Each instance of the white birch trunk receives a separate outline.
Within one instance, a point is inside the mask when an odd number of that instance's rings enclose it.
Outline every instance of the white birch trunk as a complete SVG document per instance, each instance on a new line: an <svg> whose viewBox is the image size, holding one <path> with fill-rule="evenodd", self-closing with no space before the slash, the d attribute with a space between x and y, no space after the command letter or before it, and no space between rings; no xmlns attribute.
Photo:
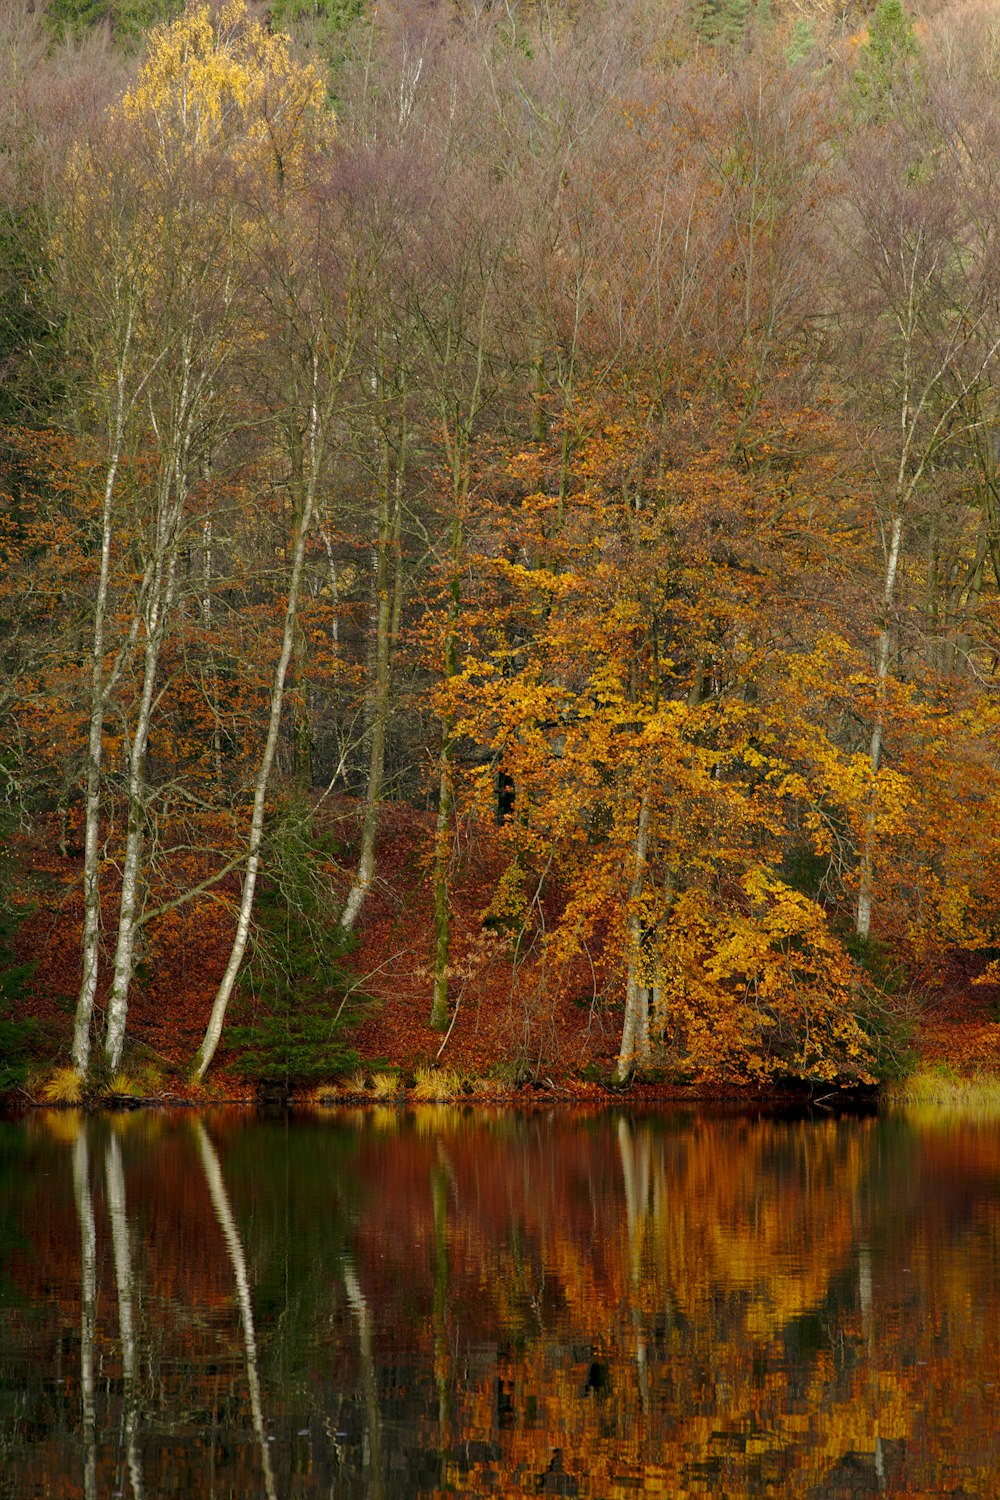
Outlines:
<svg viewBox="0 0 1000 1500"><path fill-rule="evenodd" d="M312 415L310 469L299 526L294 545L281 650L272 685L268 732L256 780L245 869L235 937L229 960L214 1000L205 1036L192 1064L192 1077L199 1082L204 1077L221 1039L226 1012L249 939L255 889L259 870L267 792L278 743L285 684L293 647L307 540L314 516L318 481L318 415L314 406Z"/></svg>
<svg viewBox="0 0 1000 1500"><path fill-rule="evenodd" d="M876 714L869 747L869 758L873 775L878 772L880 762L884 731L883 702L891 655L891 633L890 616L894 601L903 532L903 515L898 509L892 520L882 603L882 622L876 653ZM855 927L857 935L866 940L870 935L873 889L874 858L876 842L874 791L865 816L861 855Z"/></svg>
<svg viewBox="0 0 1000 1500"><path fill-rule="evenodd" d="M167 619L172 605L176 578L177 549L183 491L168 506L165 501L157 527L157 556L153 587L147 604L142 693L128 759L127 824L117 936L112 981L108 999L105 1044L105 1062L112 1073L119 1067L126 1029L128 997L134 967L145 814L145 769L160 654Z"/></svg>
<svg viewBox="0 0 1000 1500"><path fill-rule="evenodd" d="M399 614L402 574L399 556L401 509L401 468L396 475L394 505L390 504L388 478L381 488L379 514L378 556L375 585L376 601L376 645L371 703L371 736L360 849L356 875L345 902L340 922L345 932L352 930L374 878L376 866L376 842L384 773L386 733L391 697L392 673L392 651Z"/></svg>
<svg viewBox="0 0 1000 1500"><path fill-rule="evenodd" d="M116 413L113 439L102 505L101 553L91 652L91 694L85 800L82 959L82 976L76 1007L72 1053L73 1063L82 1076L88 1071L90 1059L90 1029L98 982L101 915L99 876L99 841L101 774L104 717L107 695L104 673L105 634L113 524L113 499L124 439L125 417L124 366L120 363L116 385Z"/></svg>
<svg viewBox="0 0 1000 1500"><path fill-rule="evenodd" d="M108 1000L104 1050L106 1065L112 1073L120 1066L127 1020L128 996L134 968L145 817L146 761L161 648L175 592L179 543L188 490L188 467L194 423L200 412L203 380L195 376L190 334L183 341L182 372L166 450L160 472L153 534L152 579L144 607L145 638L142 691L128 758L127 823L117 935L112 980Z"/></svg>

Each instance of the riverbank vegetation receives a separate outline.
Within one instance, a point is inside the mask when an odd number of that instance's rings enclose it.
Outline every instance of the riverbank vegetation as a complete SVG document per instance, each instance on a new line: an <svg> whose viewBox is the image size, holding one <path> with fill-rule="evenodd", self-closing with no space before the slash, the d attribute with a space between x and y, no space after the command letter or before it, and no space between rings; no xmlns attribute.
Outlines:
<svg viewBox="0 0 1000 1500"><path fill-rule="evenodd" d="M4 1085L59 1092L280 1091L339 1089L360 1065L383 1087L424 1067L504 1080L656 1078L671 1089L866 1086L906 1073L916 1054L988 1071L996 1059L1000 534L998 516L1000 22L990 4L785 5L778 0L632 0L627 4L288 3L14 0L0 19L0 789L3 823L0 1019Z"/></svg>

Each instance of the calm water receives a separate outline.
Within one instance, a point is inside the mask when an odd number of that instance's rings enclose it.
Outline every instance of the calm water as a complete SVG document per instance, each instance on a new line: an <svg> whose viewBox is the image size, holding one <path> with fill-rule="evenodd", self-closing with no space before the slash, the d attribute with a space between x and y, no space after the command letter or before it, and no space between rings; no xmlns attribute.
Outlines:
<svg viewBox="0 0 1000 1500"><path fill-rule="evenodd" d="M40 1497L393 1497L424 1495L736 1496L1000 1495L1000 1130L867 1120L792 1123L695 1117L473 1115L430 1107L259 1121L236 1114L133 1115L110 1120L55 1113L0 1126L0 1498Z"/></svg>

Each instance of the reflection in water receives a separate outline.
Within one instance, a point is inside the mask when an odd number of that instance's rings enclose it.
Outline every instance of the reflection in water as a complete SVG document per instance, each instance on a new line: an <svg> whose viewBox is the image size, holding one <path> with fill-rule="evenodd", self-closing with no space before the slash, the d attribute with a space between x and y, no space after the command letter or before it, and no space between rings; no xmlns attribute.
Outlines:
<svg viewBox="0 0 1000 1500"><path fill-rule="evenodd" d="M363 1467L367 1492L376 1500L380 1500L384 1493L381 1436L381 1419L378 1402L377 1375L368 1305L351 1262L346 1260L343 1269L344 1283L348 1301L357 1321L359 1351L361 1363L367 1423L363 1455Z"/></svg>
<svg viewBox="0 0 1000 1500"><path fill-rule="evenodd" d="M133 1311L133 1281L126 1204L125 1185L120 1144L116 1134L112 1134L107 1141L105 1164L117 1290L124 1379L124 1432L126 1456L134 1500L143 1500L142 1466L138 1448L139 1402L138 1360ZM86 1134L82 1130L79 1139L85 1150Z"/></svg>
<svg viewBox="0 0 1000 1500"><path fill-rule="evenodd" d="M79 1130L73 1148L73 1186L80 1233L81 1250L80 1265L80 1379L84 1490L85 1500L93 1500L96 1495L96 1416L94 1370L94 1351L97 1303L96 1278L96 1227L89 1181L89 1159L87 1134L85 1128Z"/></svg>
<svg viewBox="0 0 1000 1500"><path fill-rule="evenodd" d="M109 1500L117 1493L272 1500L459 1495L809 1496L995 1494L1000 1448L994 1418L1000 1375L1000 1132L986 1127L936 1132L893 1121L785 1122L680 1117L472 1115L448 1111L258 1121L232 1114L70 1122L66 1115L0 1128L0 1452L3 1500L74 1493Z"/></svg>
<svg viewBox="0 0 1000 1500"><path fill-rule="evenodd" d="M250 1286L243 1246L233 1216L218 1157L202 1122L198 1121L195 1128L198 1146L213 1208L224 1238L232 1266L242 1323L253 1427L258 1440L266 1494L269 1500L277 1500L263 1416Z"/></svg>

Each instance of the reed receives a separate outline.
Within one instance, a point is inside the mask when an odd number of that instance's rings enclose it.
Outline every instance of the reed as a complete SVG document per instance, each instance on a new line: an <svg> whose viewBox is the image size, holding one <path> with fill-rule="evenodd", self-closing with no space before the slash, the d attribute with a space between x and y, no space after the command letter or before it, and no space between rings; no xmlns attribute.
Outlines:
<svg viewBox="0 0 1000 1500"><path fill-rule="evenodd" d="M985 1123L1000 1120L1000 1075L982 1071L964 1077L946 1065L939 1066L919 1068L907 1078L888 1087L885 1098L887 1105L928 1123L949 1120Z"/></svg>

